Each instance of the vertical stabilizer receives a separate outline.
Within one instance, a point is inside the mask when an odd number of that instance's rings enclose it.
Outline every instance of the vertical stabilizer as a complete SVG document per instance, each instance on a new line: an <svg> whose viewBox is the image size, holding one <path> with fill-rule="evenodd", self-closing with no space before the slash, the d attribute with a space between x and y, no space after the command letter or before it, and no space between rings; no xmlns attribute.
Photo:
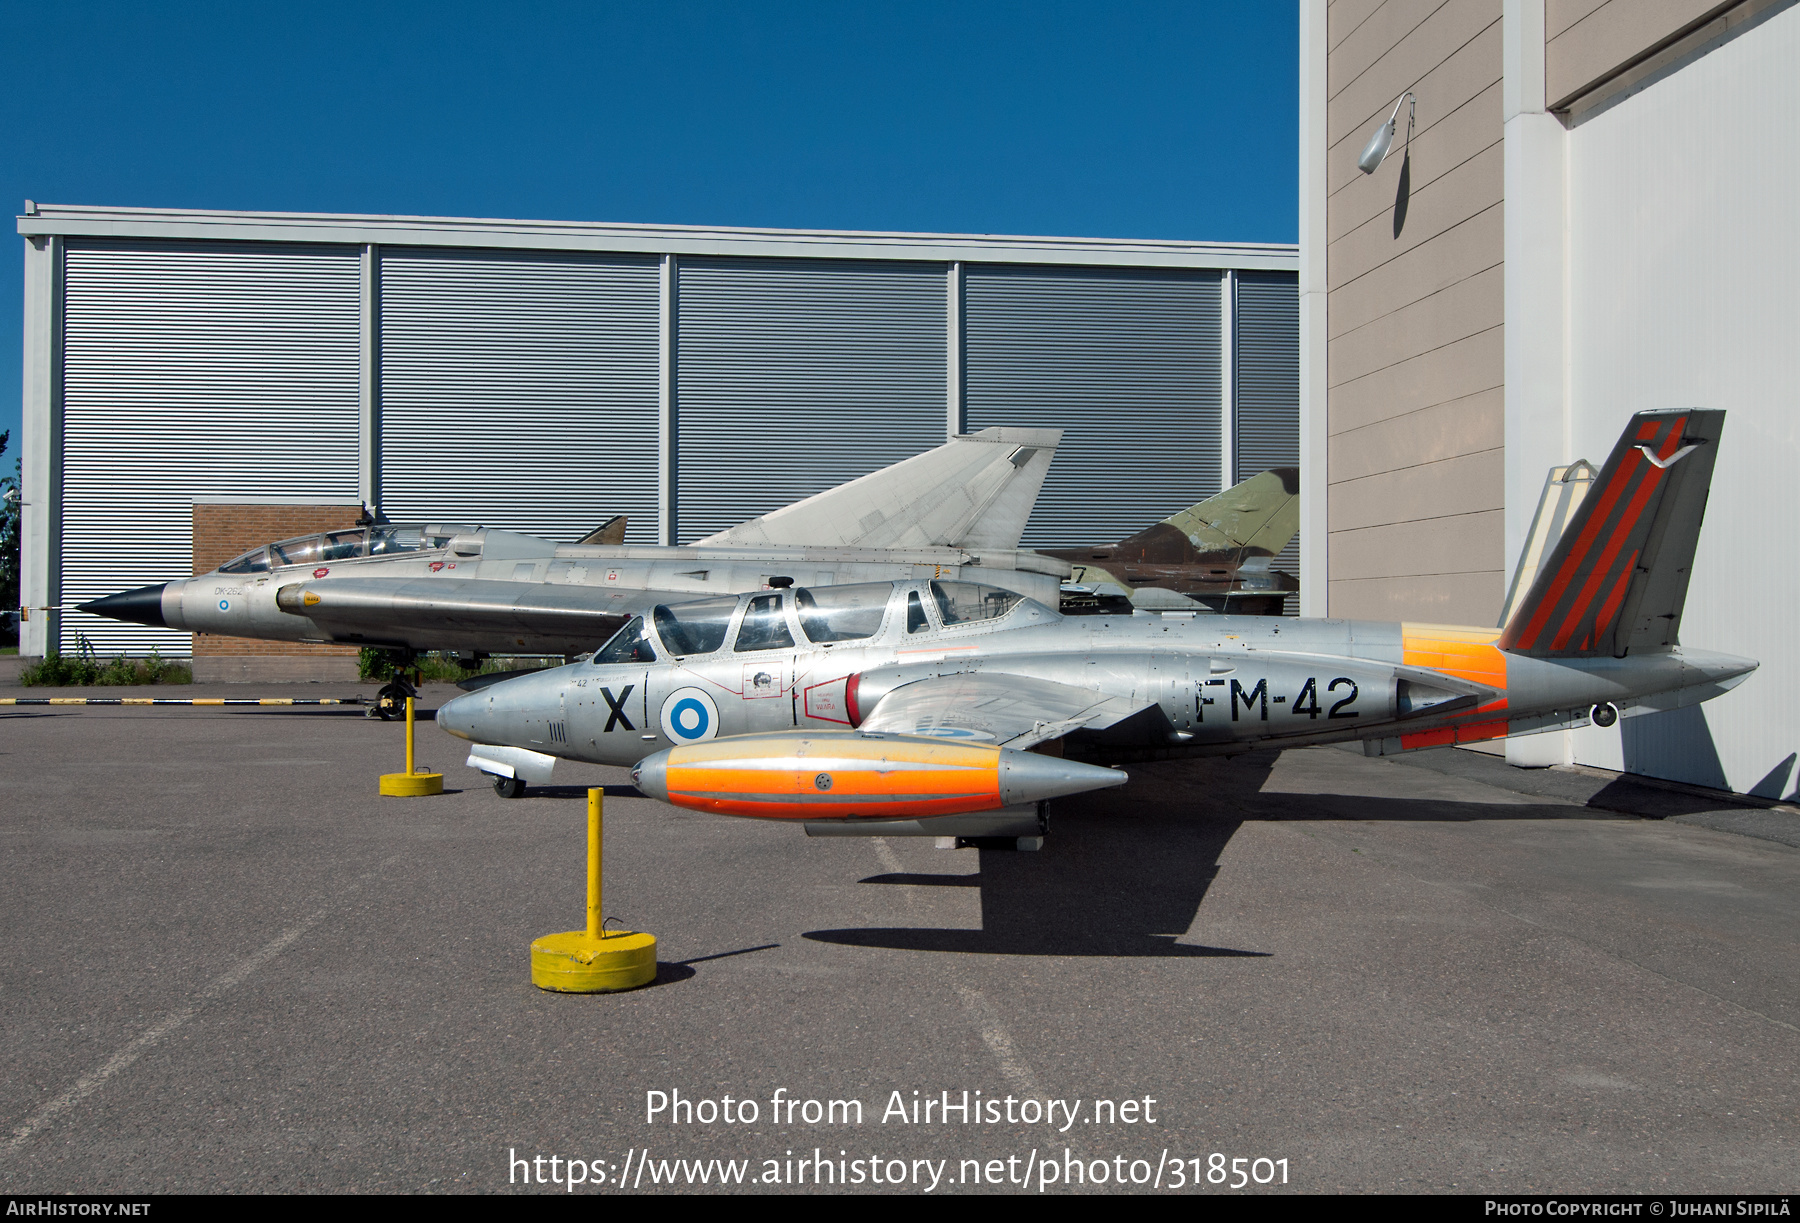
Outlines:
<svg viewBox="0 0 1800 1223"><path fill-rule="evenodd" d="M1167 525L1183 532L1200 554L1230 554L1240 562L1254 556L1277 556L1299 530L1299 481L1297 468L1274 468L1261 473L1172 516L1150 532ZM1124 550L1137 536L1118 545Z"/></svg>
<svg viewBox="0 0 1800 1223"><path fill-rule="evenodd" d="M995 427L956 437L932 450L698 541L702 545L764 545L890 547L950 546L977 549L1016 549L1061 437L1061 429Z"/></svg>
<svg viewBox="0 0 1800 1223"><path fill-rule="evenodd" d="M1497 645L1503 649L1536 656L1629 655L1675 645L1724 418L1723 410L1684 409L1636 414L1506 624Z"/></svg>
<svg viewBox="0 0 1800 1223"><path fill-rule="evenodd" d="M1597 471L1583 459L1572 464L1551 468L1498 623L1504 629L1523 595L1531 589L1545 557L1552 553L1597 477Z"/></svg>

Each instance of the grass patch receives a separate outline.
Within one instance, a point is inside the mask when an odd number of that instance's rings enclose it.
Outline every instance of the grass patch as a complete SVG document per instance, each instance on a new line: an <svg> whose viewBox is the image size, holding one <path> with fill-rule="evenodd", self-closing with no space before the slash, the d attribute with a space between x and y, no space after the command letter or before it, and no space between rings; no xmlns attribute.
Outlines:
<svg viewBox="0 0 1800 1223"><path fill-rule="evenodd" d="M564 660L561 656L488 658L475 668L464 668L453 653L432 652L418 656L406 670L418 669L420 683L454 683L472 676L561 665ZM359 653L359 677L365 681L386 682L395 674L397 657L384 649L364 648Z"/></svg>
<svg viewBox="0 0 1800 1223"><path fill-rule="evenodd" d="M24 686L127 686L192 683L192 671L189 665L162 659L155 649L147 658L134 659L121 655L105 661L99 660L85 638L78 638L79 653L73 656L53 653L21 670L20 681Z"/></svg>

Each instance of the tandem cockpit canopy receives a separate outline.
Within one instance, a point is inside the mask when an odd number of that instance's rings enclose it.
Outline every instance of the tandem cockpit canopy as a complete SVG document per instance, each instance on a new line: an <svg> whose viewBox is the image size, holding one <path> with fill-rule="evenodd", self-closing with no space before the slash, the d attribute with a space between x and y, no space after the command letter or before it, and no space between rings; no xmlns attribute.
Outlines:
<svg viewBox="0 0 1800 1223"><path fill-rule="evenodd" d="M351 528L292 538L250 551L221 566L218 572L234 574L252 574L289 566L312 565L438 549L448 546L452 538L472 528L454 524L399 525L382 524L367 528Z"/></svg>
<svg viewBox="0 0 1800 1223"><path fill-rule="evenodd" d="M828 644L868 641L878 637L889 623L899 626L891 631L909 635L1002 618L1026 600L1012 591L977 583L933 580L928 582L876 583L768 590L740 596L722 596L654 608L647 621L635 618L593 655L595 665L654 661L658 653L682 657L714 654L728 647L736 653L795 648L797 643Z"/></svg>

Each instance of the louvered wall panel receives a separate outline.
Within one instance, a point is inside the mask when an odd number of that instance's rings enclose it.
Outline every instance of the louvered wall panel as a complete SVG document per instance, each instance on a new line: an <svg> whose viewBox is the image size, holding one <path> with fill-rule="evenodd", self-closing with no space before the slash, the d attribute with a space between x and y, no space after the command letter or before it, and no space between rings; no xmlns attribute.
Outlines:
<svg viewBox="0 0 1800 1223"><path fill-rule="evenodd" d="M942 444L945 436L946 368L946 270L945 265L864 261L710 259L682 258L678 274L678 538L692 541Z"/></svg>
<svg viewBox="0 0 1800 1223"><path fill-rule="evenodd" d="M1061 426L1066 433L1024 536L1025 546L1076 546L1119 540L1219 491L1220 451L1220 273L1209 271L972 266L965 271L966 422L971 430L994 425Z"/></svg>
<svg viewBox="0 0 1800 1223"><path fill-rule="evenodd" d="M617 512L630 515L628 540L653 544L657 537L659 304L658 261L653 256L382 248L380 278L381 502L389 519L469 522L567 540L579 538Z"/></svg>
<svg viewBox="0 0 1800 1223"><path fill-rule="evenodd" d="M137 586L188 576L192 571L192 499L197 496L284 497L316 503L356 503L360 256L356 248L235 243L136 243L72 240L67 243L63 353L63 498L62 601L68 605ZM82 633L101 655L159 649L168 657L190 653L190 636L71 612L63 615L62 649L72 651Z"/></svg>
<svg viewBox="0 0 1800 1223"><path fill-rule="evenodd" d="M1273 467L1298 466L1299 339L1296 275L1278 272L1239 272L1237 295L1238 318L1236 363L1237 381L1234 462L1238 481ZM1299 576L1299 533L1275 559L1274 568ZM1298 614L1298 596L1288 598L1287 614Z"/></svg>

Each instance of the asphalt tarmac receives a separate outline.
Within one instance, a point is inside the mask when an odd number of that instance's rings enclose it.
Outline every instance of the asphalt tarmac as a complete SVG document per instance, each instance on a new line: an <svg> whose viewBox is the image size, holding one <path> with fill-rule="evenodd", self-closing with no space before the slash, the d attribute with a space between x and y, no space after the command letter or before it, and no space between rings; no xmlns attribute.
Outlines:
<svg viewBox="0 0 1800 1223"><path fill-rule="evenodd" d="M402 727L332 708L0 709L0 1185L5 1192L566 1191L574 1158L586 1192L697 1190L742 1166L746 1191L825 1186L875 1192L1203 1191L1788 1192L1800 1159L1800 817L1577 772L1524 773L1462 751L1378 761L1333 748L1134 768L1130 786L1056 804L1044 851L937 850L930 839L806 839L797 828L686 813L632 795L625 771L561 765L557 784L505 802L461 763L465 750L428 724L419 727L420 762L441 768L451 793L428 799L377 798L377 774L401 767ZM658 983L623 996L551 996L529 984L529 942L583 923L585 786L607 785L607 913L660 939ZM162 690L157 695L338 695L338 686ZM718 1111L646 1114L674 1093ZM962 1102L973 1107L912 1121L914 1103Z"/></svg>

